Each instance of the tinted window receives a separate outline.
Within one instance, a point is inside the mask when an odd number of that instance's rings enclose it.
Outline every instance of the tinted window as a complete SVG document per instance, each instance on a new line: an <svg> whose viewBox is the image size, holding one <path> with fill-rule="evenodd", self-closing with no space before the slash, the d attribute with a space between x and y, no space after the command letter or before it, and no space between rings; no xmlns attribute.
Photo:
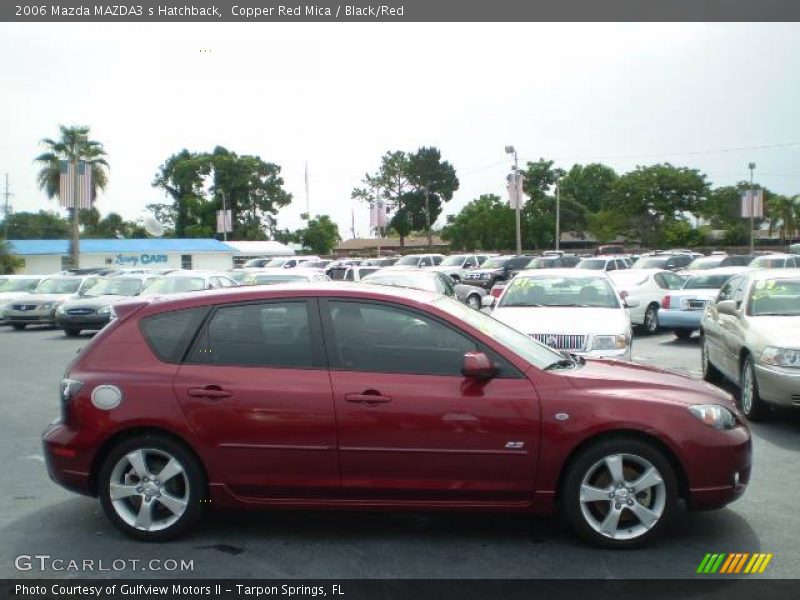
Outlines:
<svg viewBox="0 0 800 600"><path fill-rule="evenodd" d="M684 278L678 275L671 273L664 273L660 275L662 275L665 282L668 288L673 290L680 289L684 286L685 280Z"/></svg>
<svg viewBox="0 0 800 600"><path fill-rule="evenodd" d="M170 363L180 363L187 348L194 337L198 327L208 310L205 306L191 309L169 312L156 315L142 319L140 327L143 335L152 351L160 360Z"/></svg>
<svg viewBox="0 0 800 600"><path fill-rule="evenodd" d="M221 307L215 312L208 325L204 342L193 354L193 360L217 365L260 366L282 368L312 368L314 363L307 305L305 301L277 302ZM203 353L207 359L202 360Z"/></svg>
<svg viewBox="0 0 800 600"><path fill-rule="evenodd" d="M329 308L334 340L330 347L332 365L345 370L372 372L460 376L464 353L478 349L476 343L462 334L436 321L418 313L386 305L338 301L329 301Z"/></svg>
<svg viewBox="0 0 800 600"><path fill-rule="evenodd" d="M521 257L517 258L514 258L508 261L507 267L509 270L522 269L531 261L530 257Z"/></svg>

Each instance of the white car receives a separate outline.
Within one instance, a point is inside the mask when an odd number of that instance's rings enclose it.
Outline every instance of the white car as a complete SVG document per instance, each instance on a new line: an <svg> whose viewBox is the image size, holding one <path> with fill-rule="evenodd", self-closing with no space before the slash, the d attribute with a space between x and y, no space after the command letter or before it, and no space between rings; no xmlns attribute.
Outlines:
<svg viewBox="0 0 800 600"><path fill-rule="evenodd" d="M632 332L626 308L638 306L638 300L629 296L626 305L605 272L569 269L550 269L548 270L522 271L509 283L496 303L490 295L485 298L485 305L497 304L492 313L493 317L553 349L594 358L614 358L630 360Z"/></svg>
<svg viewBox="0 0 800 600"><path fill-rule="evenodd" d="M429 267L429 270L441 272L449 276L457 283L463 280L465 273L478 267L487 259L486 255L467 254L449 255L438 266Z"/></svg>
<svg viewBox="0 0 800 600"><path fill-rule="evenodd" d="M670 271L662 269L630 269L628 270L610 272L608 275L624 299L630 296L637 298L639 304L635 308L631 308L629 312L632 325L640 326L644 333L653 334L657 332L660 326L658 314L662 300L671 290L680 290L685 282L685 278Z"/></svg>
<svg viewBox="0 0 800 600"><path fill-rule="evenodd" d="M4 315L5 319L14 329L19 331L25 329L29 325L54 325L56 321L56 311L59 305L71 298L81 296L100 280L99 276L75 275L55 275L43 278L32 292L23 294L7 300Z"/></svg>
<svg viewBox="0 0 800 600"><path fill-rule="evenodd" d="M298 267L293 269L273 268L255 269L249 270L246 277L241 280L240 285L271 285L285 283L324 281L330 281L330 278L320 269Z"/></svg>
<svg viewBox="0 0 800 600"><path fill-rule="evenodd" d="M0 277L0 325L5 323L4 316L6 304L15 298L33 291L44 277L40 275L4 275Z"/></svg>

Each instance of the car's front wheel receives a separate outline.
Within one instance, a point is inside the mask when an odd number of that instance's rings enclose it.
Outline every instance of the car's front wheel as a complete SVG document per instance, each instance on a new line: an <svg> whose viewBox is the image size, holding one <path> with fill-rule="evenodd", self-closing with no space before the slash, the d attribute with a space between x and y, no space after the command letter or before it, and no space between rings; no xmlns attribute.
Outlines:
<svg viewBox="0 0 800 600"><path fill-rule="evenodd" d="M17 331L20 331L25 329L26 328L26 324L22 323L12 323L12 328Z"/></svg>
<svg viewBox="0 0 800 600"><path fill-rule="evenodd" d="M564 481L562 496L566 517L579 536L593 544L611 548L629 548L649 542L664 531L677 505L677 479L673 468L662 452L649 443L631 438L616 438L599 442L586 449L572 462Z"/></svg>
<svg viewBox="0 0 800 600"><path fill-rule="evenodd" d="M100 499L105 513L115 526L128 536L143 541L164 541L172 539L184 533L194 525L202 515L207 495L207 487L203 470L198 460L181 444L165 436L147 435L124 441L112 449L100 468L98 482Z"/></svg>
<svg viewBox="0 0 800 600"><path fill-rule="evenodd" d="M71 327L64 327L64 332L67 337L76 337L80 335L81 330Z"/></svg>
<svg viewBox="0 0 800 600"><path fill-rule="evenodd" d="M754 421L763 420L767 415L769 411L767 406L761 398L759 393L754 364L752 357L748 354L744 360L742 365L740 377L740 408L742 412L749 420Z"/></svg>

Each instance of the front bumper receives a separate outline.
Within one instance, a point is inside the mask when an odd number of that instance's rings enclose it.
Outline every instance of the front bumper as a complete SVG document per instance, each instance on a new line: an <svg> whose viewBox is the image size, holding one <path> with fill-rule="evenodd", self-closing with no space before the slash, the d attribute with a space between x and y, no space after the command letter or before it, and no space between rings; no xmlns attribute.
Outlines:
<svg viewBox="0 0 800 600"><path fill-rule="evenodd" d="M755 368L759 394L762 399L771 404L787 407L800 408L800 373L797 369L774 366L767 366L756 364Z"/></svg>
<svg viewBox="0 0 800 600"><path fill-rule="evenodd" d="M62 328L77 328L93 330L98 330L103 328L110 320L110 315L100 315L96 314L86 315L78 315L60 314L56 316L56 324Z"/></svg>
<svg viewBox="0 0 800 600"><path fill-rule="evenodd" d="M700 310L667 310L661 309L658 313L658 319L660 327L664 329L682 329L695 330L699 329L704 311Z"/></svg>
<svg viewBox="0 0 800 600"><path fill-rule="evenodd" d="M26 310L24 311L11 309L6 311L6 323L9 324L19 323L24 324L55 324L55 308L49 309Z"/></svg>
<svg viewBox="0 0 800 600"><path fill-rule="evenodd" d="M750 479L752 464L752 444L749 430L742 425L733 430L724 432L714 432L707 438L709 443L696 446L687 461L686 468L689 484L687 503L691 510L711 510L721 508L739 498L744 492Z"/></svg>

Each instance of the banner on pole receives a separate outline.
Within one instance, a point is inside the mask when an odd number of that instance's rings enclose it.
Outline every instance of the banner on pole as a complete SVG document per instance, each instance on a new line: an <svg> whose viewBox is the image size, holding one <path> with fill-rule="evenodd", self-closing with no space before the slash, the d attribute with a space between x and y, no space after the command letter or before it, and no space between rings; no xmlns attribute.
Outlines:
<svg viewBox="0 0 800 600"><path fill-rule="evenodd" d="M370 228L375 229L386 226L388 221L386 202L383 200L377 200L370 205Z"/></svg>
<svg viewBox="0 0 800 600"><path fill-rule="evenodd" d="M232 210L217 210L217 233L233 232L232 223Z"/></svg>
<svg viewBox="0 0 800 600"><path fill-rule="evenodd" d="M507 192L509 196L509 202L511 207L516 209L517 207L522 208L524 204L523 177L521 173L516 173L516 183L515 180L515 175L510 173L507 177Z"/></svg>
<svg viewBox="0 0 800 600"><path fill-rule="evenodd" d="M75 166L73 161L59 161L60 174L59 187L59 203L62 207L71 208L75 207L75 201L74 197L75 189ZM77 203L79 208L86 209L91 208L92 204L92 187L91 166L83 161L79 161L77 174L78 180L78 199Z"/></svg>
<svg viewBox="0 0 800 600"><path fill-rule="evenodd" d="M763 190L759 189L757 190L746 190L741 192L741 216L744 218L750 218L751 216L755 218L763 218L764 213Z"/></svg>

